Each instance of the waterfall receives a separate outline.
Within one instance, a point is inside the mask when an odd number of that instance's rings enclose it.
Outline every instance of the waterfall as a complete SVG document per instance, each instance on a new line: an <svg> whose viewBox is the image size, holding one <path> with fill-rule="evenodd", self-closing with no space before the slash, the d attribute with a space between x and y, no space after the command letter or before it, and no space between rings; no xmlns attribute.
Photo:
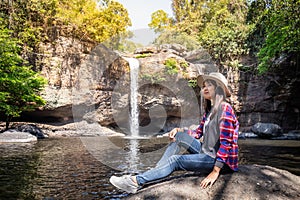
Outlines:
<svg viewBox="0 0 300 200"><path fill-rule="evenodd" d="M130 81L131 79L130 86L130 128L131 136L134 137L138 137L139 135L139 123L138 116L139 118L138 103L138 80L139 66L139 62L137 59L133 58L124 58L129 62L130 70Z"/></svg>
<svg viewBox="0 0 300 200"><path fill-rule="evenodd" d="M128 164L129 164L129 168L127 168L133 172L137 172L138 168L139 159L138 152L138 141L136 140L139 136L139 123L138 116L139 118L138 101L138 82L139 66L139 62L137 59L133 58L124 58L129 62L130 70L130 111L129 115L130 115L129 121L130 125L130 131L131 135L130 144L130 152L127 158Z"/></svg>

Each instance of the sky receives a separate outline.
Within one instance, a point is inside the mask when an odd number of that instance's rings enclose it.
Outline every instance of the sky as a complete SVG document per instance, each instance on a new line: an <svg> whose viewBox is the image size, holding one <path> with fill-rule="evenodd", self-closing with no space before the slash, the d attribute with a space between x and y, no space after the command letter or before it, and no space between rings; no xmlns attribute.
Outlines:
<svg viewBox="0 0 300 200"><path fill-rule="evenodd" d="M151 14L156 11L161 9L165 11L169 16L169 17L172 16L172 11L171 6L172 0L115 0L117 1L123 5L128 11L130 19L131 19L132 25L129 29L132 30L140 29L149 28L148 25L151 21Z"/></svg>

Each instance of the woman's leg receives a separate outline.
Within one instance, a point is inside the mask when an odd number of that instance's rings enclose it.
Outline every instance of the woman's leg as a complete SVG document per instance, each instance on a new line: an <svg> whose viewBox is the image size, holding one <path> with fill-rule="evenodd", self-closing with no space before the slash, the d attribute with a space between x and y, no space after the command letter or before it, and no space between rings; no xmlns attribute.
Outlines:
<svg viewBox="0 0 300 200"><path fill-rule="evenodd" d="M160 179L166 177L176 170L196 171L209 172L213 168L215 161L215 159L205 154L200 153L202 154L196 154L178 155L174 155L168 158L166 164L161 165L136 176L137 183L141 186L142 185L148 182Z"/></svg>
<svg viewBox="0 0 300 200"><path fill-rule="evenodd" d="M207 170L212 168L214 164L214 159L204 154L199 154L201 147L201 143L197 140L186 133L179 132L175 135L176 141L169 144L164 154L160 160L155 168L133 177L126 175L119 177L113 176L109 179L111 183L118 188L130 193L134 193L138 190L138 185L142 185L147 182L163 178L169 175L175 170L187 170L194 171ZM186 155L174 155L179 153L181 146L188 150L192 154Z"/></svg>
<svg viewBox="0 0 300 200"><path fill-rule="evenodd" d="M175 136L175 142L171 142L168 146L163 155L156 165L156 167L166 164L167 160L173 155L179 154L180 150L181 147L185 148L189 153L194 154L198 154L200 151L201 147L201 143L197 140L186 133L184 132L178 132Z"/></svg>

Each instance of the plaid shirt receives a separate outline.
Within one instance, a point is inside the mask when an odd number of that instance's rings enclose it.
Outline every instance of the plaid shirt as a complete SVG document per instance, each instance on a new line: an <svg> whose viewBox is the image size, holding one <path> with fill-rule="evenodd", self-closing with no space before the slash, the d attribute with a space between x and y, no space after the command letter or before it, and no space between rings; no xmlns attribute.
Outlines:
<svg viewBox="0 0 300 200"><path fill-rule="evenodd" d="M237 143L238 139L238 135L239 123L234 113L233 109L229 103L223 103L222 106L222 113L220 117L220 123L219 127L220 133L220 146L217 152L216 157L216 163L215 165L220 166L217 162L223 164L224 163L228 165L232 170L237 171L238 169L238 145ZM188 134L197 139L201 138L203 134L203 129L206 118L207 118L205 113L199 125L199 127L195 130L188 130Z"/></svg>

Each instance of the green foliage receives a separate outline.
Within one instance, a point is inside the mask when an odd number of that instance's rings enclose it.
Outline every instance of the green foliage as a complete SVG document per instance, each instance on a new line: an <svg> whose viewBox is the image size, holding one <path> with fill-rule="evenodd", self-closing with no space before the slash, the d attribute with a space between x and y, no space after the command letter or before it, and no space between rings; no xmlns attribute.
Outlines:
<svg viewBox="0 0 300 200"><path fill-rule="evenodd" d="M107 1L106 5L102 6L98 4L93 0L63 0L59 2L56 17L64 23L69 25L73 27L74 31L73 32L80 38L84 37L91 40L98 42L102 42L107 40L111 37L116 36L126 31L126 27L132 24L131 23L127 11L122 5L116 1Z"/></svg>
<svg viewBox="0 0 300 200"><path fill-rule="evenodd" d="M207 20L207 17L209 17L208 13L210 8L207 7L209 1L203 0L173 0L172 3L173 12L175 17L174 22L175 20L176 26L176 30L186 33L186 34L195 36L198 32L200 30L204 27Z"/></svg>
<svg viewBox="0 0 300 200"><path fill-rule="evenodd" d="M151 74L143 74L141 78L145 80L149 81L153 84L156 84L162 82L166 80L165 78L160 75L162 74L157 73L153 74L149 75Z"/></svg>
<svg viewBox="0 0 300 200"><path fill-rule="evenodd" d="M179 70L178 67L178 63L176 59L172 58L167 58L169 59L165 60L164 66L165 65L167 73L171 75L173 75L177 74Z"/></svg>
<svg viewBox="0 0 300 200"><path fill-rule="evenodd" d="M209 21L199 35L201 44L212 56L217 63L224 65L235 67L239 66L239 61L242 55L248 54L249 50L246 42L252 27L252 26L245 24L245 16L242 11L246 10L244 1L236 1L236 4L234 4L230 1L226 0L216 2L212 2L208 5L211 9L209 13Z"/></svg>
<svg viewBox="0 0 300 200"><path fill-rule="evenodd" d="M20 0L16 1L0 1L0 15L5 21L6 27L14 31L14 37L18 37L29 50L36 47L39 42L54 39L57 28L65 35L78 38L82 40L87 40L95 42L102 42L107 40L111 37L118 35L125 32L127 27L131 25L131 23L126 9L119 2L108 0L103 1L95 0Z"/></svg>
<svg viewBox="0 0 300 200"><path fill-rule="evenodd" d="M238 66L238 62L241 56L248 53L248 49L246 43L249 31L248 32L247 27L243 27L236 25L232 27L224 27L213 24L206 29L205 29L201 35L200 41L203 47L208 50L208 51L218 63L235 67Z"/></svg>
<svg viewBox="0 0 300 200"><path fill-rule="evenodd" d="M247 44L250 49L252 54L256 54L262 46L264 42L265 38L265 33L266 27L260 22L263 20L264 16L265 9L267 5L268 1L267 3L265 0L254 0L256 1L251 1L246 18L246 23L251 25L252 27L248 37Z"/></svg>
<svg viewBox="0 0 300 200"><path fill-rule="evenodd" d="M177 43L187 47L188 50L199 49L201 45L203 48L207 49L211 56L218 64L233 66L238 66L240 65L235 63L240 60L242 56L248 53L249 49L246 43L249 35L253 28L253 25L246 25L245 20L247 9L246 0L220 0L216 1L198 0L172 0L172 6L174 15L174 19L168 21L172 21L169 26L165 26L165 28L161 35L155 40L155 44L170 43ZM163 21L163 17L158 17L157 21Z"/></svg>
<svg viewBox="0 0 300 200"><path fill-rule="evenodd" d="M151 18L151 22L147 25L152 29L156 32L156 33L161 32L172 25L172 19L168 17L168 14L162 10L159 10L153 13L152 12Z"/></svg>
<svg viewBox="0 0 300 200"><path fill-rule="evenodd" d="M54 19L55 11L56 4L58 0L19 0L17 1L0 1L0 16L3 20L1 22L5 27L13 31L12 37L19 38L19 40L22 44L22 54L29 56L35 52L40 41L47 40L47 35L45 34L51 25Z"/></svg>
<svg viewBox="0 0 300 200"><path fill-rule="evenodd" d="M40 97L38 93L43 90L44 86L46 83L45 79L40 76L29 67L23 64L24 60L18 55L20 49L18 45L18 41L10 36L12 32L2 26L0 26L0 92L0 111L4 112L7 117L7 129L9 121L13 117L18 117L24 111L30 111L36 108L45 104L45 101Z"/></svg>
<svg viewBox="0 0 300 200"><path fill-rule="evenodd" d="M265 41L262 47L258 53L258 57L260 61L258 68L260 73L263 73L271 69L271 65L274 67L273 63L274 59L279 58L282 54L299 53L300 51L300 12L300 0L273 0L265 10L261 17L261 20L257 22L262 24L266 27L265 32Z"/></svg>
<svg viewBox="0 0 300 200"><path fill-rule="evenodd" d="M152 55L152 53L142 53L144 54L139 54L134 57L136 58L142 58L151 57Z"/></svg>
<svg viewBox="0 0 300 200"><path fill-rule="evenodd" d="M189 66L188 62L184 61L180 61L179 64L182 69L187 70L185 69Z"/></svg>
<svg viewBox="0 0 300 200"><path fill-rule="evenodd" d="M193 87L191 88L196 88L197 86L197 80L196 79L192 79L188 81L188 86Z"/></svg>
<svg viewBox="0 0 300 200"><path fill-rule="evenodd" d="M243 66L240 62L242 57L249 54L258 56L260 62L258 68L259 72L262 73L275 67L274 61L284 54L295 55L299 54L300 44L300 17L300 0L294 0L220 0L211 1L203 0L172 0L172 6L174 17L171 25L167 26L157 40L157 43L169 40L169 38L174 38L177 33L182 34L184 33L193 38L199 38L201 46L208 50L212 57L218 64L230 66L241 69L246 69L248 66ZM171 34L167 33L169 30L173 30Z"/></svg>

